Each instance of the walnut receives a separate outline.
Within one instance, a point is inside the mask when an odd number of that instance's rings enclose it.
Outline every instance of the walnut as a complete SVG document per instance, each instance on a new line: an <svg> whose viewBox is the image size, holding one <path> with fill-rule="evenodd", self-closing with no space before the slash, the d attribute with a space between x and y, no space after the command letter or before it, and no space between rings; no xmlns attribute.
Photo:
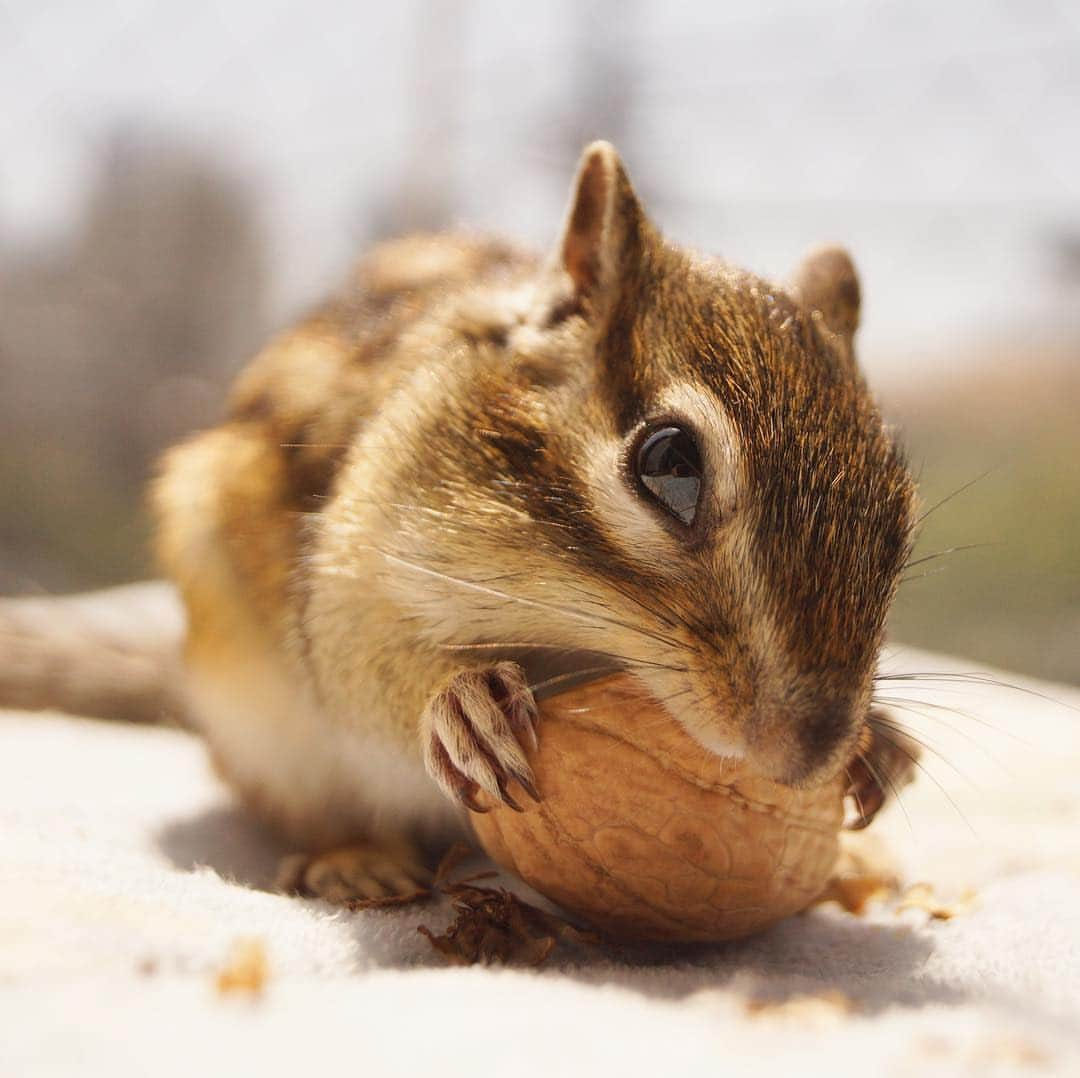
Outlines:
<svg viewBox="0 0 1080 1078"><path fill-rule="evenodd" d="M816 789L794 790L757 776L741 763L703 751L629 676L621 675L565 692L541 705L540 748L530 757L542 800L538 805L521 795L521 814L503 805L472 815L473 828L488 854L546 896L611 936L641 940L719 941L748 935L808 906L823 891L836 861L843 814L843 780L838 776Z"/></svg>

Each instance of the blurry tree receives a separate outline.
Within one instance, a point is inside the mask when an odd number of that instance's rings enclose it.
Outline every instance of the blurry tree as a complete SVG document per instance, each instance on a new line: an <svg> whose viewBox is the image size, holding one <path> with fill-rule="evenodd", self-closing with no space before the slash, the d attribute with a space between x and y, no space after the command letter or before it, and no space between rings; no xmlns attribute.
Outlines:
<svg viewBox="0 0 1080 1078"><path fill-rule="evenodd" d="M0 410L7 445L0 466L0 588L5 591L83 586L123 579L145 567L139 509L143 487L155 457L165 445L218 415L227 378L258 343L262 326L263 260L249 195L202 151L130 133L114 136L104 153L100 173L77 231L53 248L26 251L0 247Z"/></svg>
<svg viewBox="0 0 1080 1078"><path fill-rule="evenodd" d="M1050 281L1052 301L1060 306L1061 321L1076 342L1080 342L1080 230L1062 225L1051 238Z"/></svg>
<svg viewBox="0 0 1080 1078"><path fill-rule="evenodd" d="M413 232L439 231L451 225L456 208L455 180L461 133L460 60L469 7L458 0L421 0L414 7L414 34L411 58L405 152L401 164L393 171L390 185L364 209L365 233L368 239L381 239Z"/></svg>
<svg viewBox="0 0 1080 1078"><path fill-rule="evenodd" d="M576 160L585 144L600 138L613 142L627 158L634 161L635 181L641 187L647 155L635 153L633 143L633 117L634 91L641 78L634 49L638 6L637 0L603 0L603 2L577 6L572 30L571 110L565 119L561 140L570 163Z"/></svg>

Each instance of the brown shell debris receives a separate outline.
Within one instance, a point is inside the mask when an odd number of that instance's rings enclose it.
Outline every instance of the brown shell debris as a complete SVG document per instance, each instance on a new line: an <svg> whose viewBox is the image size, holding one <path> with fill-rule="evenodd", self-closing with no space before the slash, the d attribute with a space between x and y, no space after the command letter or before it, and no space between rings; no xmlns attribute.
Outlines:
<svg viewBox="0 0 1080 1078"><path fill-rule="evenodd" d="M536 967L547 961L559 943L568 943L578 948L600 945L599 936L578 929L564 920L524 901L502 887L480 886L478 881L497 876L494 872L485 872L456 881L450 881L450 873L473 852L466 844L456 844L443 859L436 874L434 886L451 900L457 916L444 933L437 934L424 925L417 929L446 962L453 965L500 962L506 964Z"/></svg>

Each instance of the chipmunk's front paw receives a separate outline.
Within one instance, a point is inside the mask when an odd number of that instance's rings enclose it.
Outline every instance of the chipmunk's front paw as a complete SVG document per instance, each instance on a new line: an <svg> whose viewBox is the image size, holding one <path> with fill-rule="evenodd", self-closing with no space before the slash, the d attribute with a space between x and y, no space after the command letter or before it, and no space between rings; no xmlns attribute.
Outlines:
<svg viewBox="0 0 1080 1078"><path fill-rule="evenodd" d="M427 705L422 721L425 762L429 773L451 799L474 811L486 811L475 799L479 790L521 812L522 808L507 790L512 779L534 800L539 799L522 745L536 746L537 707L522 670L516 663L504 661L484 670L467 670L456 675Z"/></svg>
<svg viewBox="0 0 1080 1078"><path fill-rule="evenodd" d="M895 795L913 779L920 755L919 745L908 736L884 712L876 711L870 715L868 740L848 769L849 781L847 794L853 799L856 817L847 824L848 830L859 830L869 825L891 795Z"/></svg>
<svg viewBox="0 0 1080 1078"><path fill-rule="evenodd" d="M286 857L279 866L275 889L355 907L393 905L417 899L428 893L433 876L421 863L414 851L405 844L358 843L312 855L299 854Z"/></svg>

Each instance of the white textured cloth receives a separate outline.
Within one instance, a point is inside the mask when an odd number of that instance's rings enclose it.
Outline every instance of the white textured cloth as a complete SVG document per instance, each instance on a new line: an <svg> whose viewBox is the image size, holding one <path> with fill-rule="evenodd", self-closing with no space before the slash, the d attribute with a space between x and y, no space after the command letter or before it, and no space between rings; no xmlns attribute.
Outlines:
<svg viewBox="0 0 1080 1078"><path fill-rule="evenodd" d="M755 939L716 947L658 952L637 963L600 959L558 959L541 971L445 968L415 927L447 923L446 906L351 914L262 890L281 851L231 800L207 767L199 743L184 733L44 715L0 715L0 1074L207 1075L234 1074L472 1075L819 1073L927 1074L1080 1072L1080 713L1080 694L1062 687L1031 686L1044 696L948 681L924 685L921 697L976 717L933 708L919 728L957 770L928 757L937 784L923 776L876 825L910 882L926 879L946 901L968 887L978 894L974 907L945 922L883 906L860 918L828 906L790 920ZM214 982L239 937L261 940L270 966L262 995L221 995ZM908 652L891 660L898 669L932 671L971 668Z"/></svg>

